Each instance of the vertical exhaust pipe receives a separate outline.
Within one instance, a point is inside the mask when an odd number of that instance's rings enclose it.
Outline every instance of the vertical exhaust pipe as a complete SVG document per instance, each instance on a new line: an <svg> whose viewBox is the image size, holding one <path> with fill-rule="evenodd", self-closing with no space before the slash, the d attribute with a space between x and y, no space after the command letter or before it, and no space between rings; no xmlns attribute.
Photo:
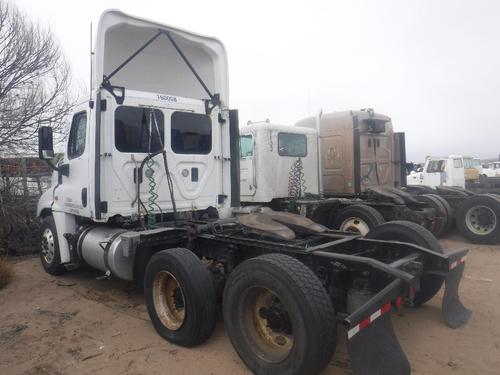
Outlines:
<svg viewBox="0 0 500 375"><path fill-rule="evenodd" d="M317 156L318 160L317 164L318 176L318 194L320 198L324 197L323 179L322 170L323 172L322 163L322 155L321 132L321 127L320 125L322 113L322 108L316 113L316 119L315 124L316 122L317 140Z"/></svg>
<svg viewBox="0 0 500 375"><path fill-rule="evenodd" d="M239 117L238 110L229 110L229 120L230 156L231 154L230 163L231 194L231 201L230 203L231 207L240 207L240 158L239 135Z"/></svg>

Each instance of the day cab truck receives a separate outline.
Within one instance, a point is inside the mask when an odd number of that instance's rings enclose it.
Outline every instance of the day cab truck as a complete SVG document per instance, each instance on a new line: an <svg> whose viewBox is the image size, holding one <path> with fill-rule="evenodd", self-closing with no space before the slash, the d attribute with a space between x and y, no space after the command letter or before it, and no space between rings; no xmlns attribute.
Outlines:
<svg viewBox="0 0 500 375"><path fill-rule="evenodd" d="M452 155L445 157L427 156L423 169L419 172L411 172L407 177L407 185L423 185L431 187L445 186L467 188L466 183L478 183L482 172L482 168L479 160L470 157L459 155Z"/></svg>
<svg viewBox="0 0 500 375"><path fill-rule="evenodd" d="M451 183L460 178L464 182L463 157L459 159L461 169L450 169L450 186L437 183L444 177L426 172L408 175L408 182L415 178L421 186L407 185L405 134L394 132L390 118L368 109L358 111L347 111L324 114L319 112L317 116L301 120L293 126L265 123L250 123L240 129L241 137L241 199L248 211L253 207L266 206L277 210L299 213L325 226L344 231L352 231L365 235L372 228L386 221L407 220L427 228L438 237L446 233L455 222L461 233L472 242L500 243L500 197L493 194L477 194ZM426 173L427 180L416 179L421 174ZM435 168L432 160L424 169ZM450 158L451 166L458 161Z"/></svg>
<svg viewBox="0 0 500 375"><path fill-rule="evenodd" d="M466 323L471 313L459 300L458 289L465 265L467 248L445 253L436 240L427 230L411 223L399 222L383 224L373 229L367 237L331 230L299 215L271 210L248 213L240 206L239 140L238 111L229 108L227 61L223 44L216 39L125 14L117 10L108 10L100 18L93 57L93 88L90 101L79 105L72 116L64 159L56 165L51 163L54 154L51 127L41 127L39 133L39 156L53 166L55 183L40 199L37 212L42 221L40 262L49 274L56 275L87 265L103 272L104 278L115 277L142 285L151 322L160 336L175 344L188 347L202 344L213 333L220 301L228 335L241 360L256 374L316 374L330 362L337 344L337 325L344 325L351 362L356 374L410 374L410 365L397 340L391 323L390 312L404 304L416 308L432 298L444 284L443 317L448 326L456 328Z"/></svg>

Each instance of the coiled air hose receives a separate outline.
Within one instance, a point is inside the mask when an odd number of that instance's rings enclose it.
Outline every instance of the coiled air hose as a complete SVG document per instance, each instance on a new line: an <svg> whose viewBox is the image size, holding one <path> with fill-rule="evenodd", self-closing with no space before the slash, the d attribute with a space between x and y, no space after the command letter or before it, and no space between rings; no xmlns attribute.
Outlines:
<svg viewBox="0 0 500 375"><path fill-rule="evenodd" d="M172 205L175 225L177 225L177 213L176 204L173 192L173 184L168 165L166 153L161 134L159 130L154 111L154 109L150 109L149 124L149 153L144 160L143 160L139 169L139 173L141 176L143 167L146 166L145 175L148 180L149 192L146 213L148 230L155 227L155 220L154 209L157 208L160 212L161 218L161 222L163 222L163 212L161 208L157 203L157 200L159 196L156 191L157 185L154 176L154 162L153 158L157 155L161 153L163 157L164 167ZM158 151L152 152L153 124L156 131L161 148ZM138 197L139 201L140 203L140 197Z"/></svg>
<svg viewBox="0 0 500 375"><path fill-rule="evenodd" d="M296 200L300 198L305 194L306 188L304 175L303 168L303 163L300 157L292 165L290 169L288 181L288 196L290 200L290 208L292 211L296 211Z"/></svg>
<svg viewBox="0 0 500 375"><path fill-rule="evenodd" d="M155 223L153 211L156 207L160 208L156 202L158 195L155 190L157 185L154 176L154 170L153 168L154 164L154 160L151 158L147 160L146 165L147 168L145 172L145 175L148 180L148 184L149 188L148 192L149 194L147 204L148 209L147 212L147 225L149 229L153 228Z"/></svg>

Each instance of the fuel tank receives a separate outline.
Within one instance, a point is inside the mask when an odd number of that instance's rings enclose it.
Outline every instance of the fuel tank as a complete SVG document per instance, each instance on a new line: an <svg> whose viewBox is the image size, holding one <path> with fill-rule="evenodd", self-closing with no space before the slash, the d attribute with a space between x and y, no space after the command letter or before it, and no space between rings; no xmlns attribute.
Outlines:
<svg viewBox="0 0 500 375"><path fill-rule="evenodd" d="M123 229L113 228L101 225L99 226L92 226L86 229L79 238L77 248L80 258L87 264L95 268L104 272L110 271L115 276L121 279L133 281L133 257L128 250L127 241L131 234L134 235L137 233Z"/></svg>

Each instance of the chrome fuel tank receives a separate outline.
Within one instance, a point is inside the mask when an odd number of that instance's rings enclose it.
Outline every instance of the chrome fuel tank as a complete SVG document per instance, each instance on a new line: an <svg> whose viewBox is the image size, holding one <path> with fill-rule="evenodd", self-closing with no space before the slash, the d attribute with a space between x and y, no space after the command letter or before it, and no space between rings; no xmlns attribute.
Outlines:
<svg viewBox="0 0 500 375"><path fill-rule="evenodd" d="M122 229L106 227L108 226L93 226L88 228L83 232L78 241L78 253L85 263L95 268L104 272L109 271L115 276L125 280L133 280L133 257L128 251L128 247L123 245L127 242L127 234L137 234L133 232Z"/></svg>

